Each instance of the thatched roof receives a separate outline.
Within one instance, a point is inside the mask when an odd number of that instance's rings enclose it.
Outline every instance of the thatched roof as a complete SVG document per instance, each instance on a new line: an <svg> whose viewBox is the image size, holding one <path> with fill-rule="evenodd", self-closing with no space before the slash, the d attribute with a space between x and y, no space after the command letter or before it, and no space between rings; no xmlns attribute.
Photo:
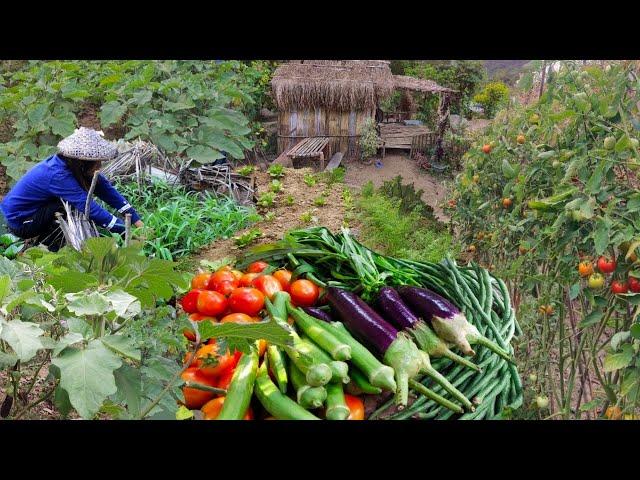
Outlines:
<svg viewBox="0 0 640 480"><path fill-rule="evenodd" d="M349 60L345 61L325 60L304 60L286 63L277 68L272 79L272 85L276 106L282 110L321 107L339 111L374 109L381 100L393 92L395 85L388 61L366 60Z"/></svg>
<svg viewBox="0 0 640 480"><path fill-rule="evenodd" d="M408 76L398 75L393 76L395 87L396 89L416 91L421 92L444 93L451 93L456 91L454 90L441 86L431 80L417 78Z"/></svg>
<svg viewBox="0 0 640 480"><path fill-rule="evenodd" d="M450 93L455 91L441 86L430 80L392 74L388 61L376 60L296 60L280 65L276 70L272 79L272 87L276 105L280 110L324 108L339 111L374 109L381 100L389 96L395 89L437 93Z"/></svg>

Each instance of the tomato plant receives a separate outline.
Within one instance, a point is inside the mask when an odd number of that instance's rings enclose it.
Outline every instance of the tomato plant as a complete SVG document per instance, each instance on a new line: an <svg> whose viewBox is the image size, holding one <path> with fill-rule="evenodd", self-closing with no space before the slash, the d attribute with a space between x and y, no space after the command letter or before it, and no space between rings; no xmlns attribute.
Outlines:
<svg viewBox="0 0 640 480"><path fill-rule="evenodd" d="M554 69L550 70L540 99L524 105L512 100L466 153L447 204L462 244L476 247L473 261L496 266L497 274L506 280L523 329L523 345L536 354L523 362L538 379L538 394L545 393L551 412L566 419L574 416L592 418L593 411L579 407L595 398L633 410L637 395L631 386L639 372L635 364L637 339L630 337L630 328L638 311L638 301L633 296L619 295L626 290L636 294L625 283L633 264L640 226L640 182L635 167L640 161L640 154L636 142L640 136L639 72L635 62L608 62L607 69L595 64L587 65L572 61L554 62ZM524 86L533 76L526 72L519 85ZM615 275L615 282L607 286L604 276ZM556 307L553 315L547 315L547 305ZM545 316L537 315L540 304L544 306ZM565 356L557 363L551 359ZM594 384L603 385L598 392ZM504 199L513 199L507 206Z"/></svg>

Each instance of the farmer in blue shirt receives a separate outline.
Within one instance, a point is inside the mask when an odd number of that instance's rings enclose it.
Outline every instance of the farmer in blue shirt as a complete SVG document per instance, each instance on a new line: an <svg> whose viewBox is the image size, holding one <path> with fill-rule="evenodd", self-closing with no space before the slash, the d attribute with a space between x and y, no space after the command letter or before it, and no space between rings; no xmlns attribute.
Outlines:
<svg viewBox="0 0 640 480"><path fill-rule="evenodd" d="M79 211L84 212L86 200L94 172L100 168L102 161L111 160L117 156L117 149L94 130L82 127L58 144L58 153L46 159L29 170L16 184L6 196L0 205L10 231L15 235L24 239L37 238L39 242L48 246L50 250L57 251L62 245L63 236L56 221L56 212L64 213L63 200ZM137 227L142 227L143 223L135 210L109 182L101 173L95 188L95 195L109 205L120 215L131 214L132 223ZM90 204L89 218L97 225L112 232L121 233L125 230L124 221L104 209L93 200Z"/></svg>

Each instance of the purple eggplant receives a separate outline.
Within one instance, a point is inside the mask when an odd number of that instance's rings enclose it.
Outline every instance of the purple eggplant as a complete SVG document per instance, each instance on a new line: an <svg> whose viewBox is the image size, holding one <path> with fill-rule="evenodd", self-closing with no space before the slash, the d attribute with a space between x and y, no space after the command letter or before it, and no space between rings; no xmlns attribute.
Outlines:
<svg viewBox="0 0 640 480"><path fill-rule="evenodd" d="M481 370L477 365L451 351L447 345L429 326L426 321L430 320L431 316L421 319L412 312L395 289L390 287L383 287L379 292L375 303L376 309L395 326L408 331L412 336L421 350L425 351L429 355L436 358L445 357L465 366L480 372Z"/></svg>
<svg viewBox="0 0 640 480"><path fill-rule="evenodd" d="M425 364L425 354L417 348L406 333L398 331L354 293L332 287L328 287L327 292L327 299L329 304L349 330L358 336L364 339L382 355L383 362L394 369L397 387L396 396L397 403L401 406L406 406L408 401L409 379L419 374Z"/></svg>
<svg viewBox="0 0 640 480"><path fill-rule="evenodd" d="M302 309L308 314L318 319L329 323L333 321L330 314L324 310L316 307L303 307Z"/></svg>
<svg viewBox="0 0 640 480"><path fill-rule="evenodd" d="M412 310L424 318L430 318L433 328L439 337L446 341L454 344L466 354L471 355L475 354L470 344L479 344L487 347L506 360L513 362L510 354L479 332L475 326L468 322L464 314L454 305L446 299L436 293L424 288L404 286L397 289L401 297Z"/></svg>
<svg viewBox="0 0 640 480"><path fill-rule="evenodd" d="M437 343L443 343L446 349L446 344L435 335L436 334L405 305L397 291L390 287L383 287L379 292L375 303L379 312L393 324L408 332L415 340L424 353L424 364L421 371L433 379L447 391L464 405L467 409L472 410L473 406L469 399L453 385L431 365L429 356L431 353L428 348L433 342L432 337L435 337ZM476 365L471 364L473 368Z"/></svg>

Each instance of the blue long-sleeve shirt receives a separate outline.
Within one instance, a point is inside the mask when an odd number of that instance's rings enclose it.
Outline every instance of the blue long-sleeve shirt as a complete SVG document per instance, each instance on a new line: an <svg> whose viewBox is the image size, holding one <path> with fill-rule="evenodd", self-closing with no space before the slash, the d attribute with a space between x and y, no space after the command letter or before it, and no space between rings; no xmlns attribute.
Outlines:
<svg viewBox="0 0 640 480"><path fill-rule="evenodd" d="M57 156L53 155L35 166L22 177L6 196L0 205L8 224L12 228L19 228L25 220L30 219L38 209L57 199L65 200L78 210L84 212L88 193L82 188L64 161ZM95 195L121 214L131 213L132 224L137 222L140 218L137 212L127 201L109 182L104 176L100 173L95 189ZM120 233L124 232L124 222L101 207L95 200L91 200L89 216L97 225L114 232Z"/></svg>

